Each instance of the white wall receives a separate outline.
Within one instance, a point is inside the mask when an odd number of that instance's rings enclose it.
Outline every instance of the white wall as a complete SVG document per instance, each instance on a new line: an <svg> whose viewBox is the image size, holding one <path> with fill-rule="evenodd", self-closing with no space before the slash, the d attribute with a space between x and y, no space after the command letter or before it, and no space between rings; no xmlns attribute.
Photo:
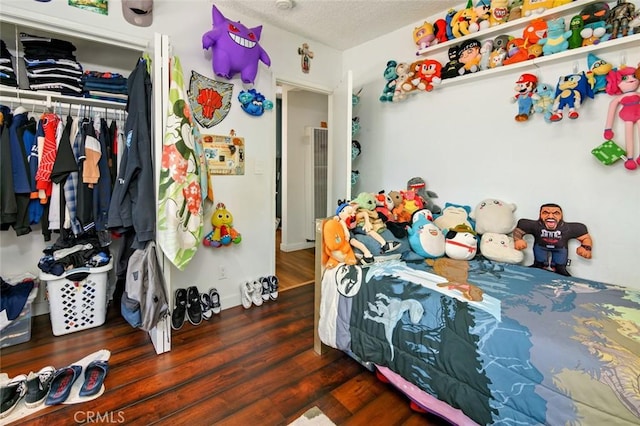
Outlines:
<svg viewBox="0 0 640 426"><path fill-rule="evenodd" d="M495 197L517 204L516 217L537 219L540 204L553 201L563 207L566 221L585 223L593 239L593 258L587 261L575 254L576 240L570 247L570 272L576 276L640 288L640 276L636 266L638 257L637 242L640 232L635 224L640 210L639 170L627 171L619 161L613 166L603 166L589 152L603 141L602 135L610 97L604 93L587 100L576 120L565 119L557 123L546 123L539 114L523 124L515 122L517 106L509 101L515 94L514 87L519 75L525 72L537 73L540 80L555 85L559 77L573 72L574 61L582 71L587 68L585 55L541 67L515 70L484 79L471 79L457 85L445 86L430 93L418 93L402 103L381 103L378 98L385 84L383 73L386 61L410 62L415 60L415 49L411 36L413 25L345 52L344 68L354 70L354 87L364 87L360 103L362 156L358 164L361 174L359 188L372 192L404 189L409 178L421 175L427 182L428 188L440 195L435 201L442 207L447 202L474 206L484 198ZM637 45L622 50L597 53L601 57L618 66L624 54L630 66L640 63L640 50ZM619 120L614 129L621 146L624 132ZM528 248L524 263L530 264L533 256Z"/></svg>
<svg viewBox="0 0 640 426"><path fill-rule="evenodd" d="M267 112L261 117L252 117L241 110L236 98L243 86L239 78L234 78L234 97L230 113L222 122L210 129L201 129L201 132L226 135L233 129L240 136L245 138L246 168L244 176L215 176L213 180L216 202L223 201L234 216L234 225L242 235L242 242L236 246L217 249L202 247L183 273L172 267L169 272L174 288L196 285L203 291L215 286L219 289L223 309L240 304L239 284L244 281L275 273L275 236L274 232L275 208L275 111ZM211 0L158 0L154 2L153 23L148 29L128 24L122 16L120 0L109 1L109 16L104 16L68 6L66 0L53 0L47 3L21 0L3 0L3 7L9 6L30 11L43 19L62 19L95 28L97 33L106 32L153 39L153 34L157 32L169 35L174 54L180 58L186 82L191 74L191 69L215 79L211 67L211 53L202 49L201 35L211 29ZM330 89L340 81L341 53L319 43L264 25L262 32L261 44L271 57L272 66L268 68L260 62L255 88L275 103L275 80L289 81L311 87ZM0 257L0 273L4 275L27 269L38 275L37 262L45 245L35 230L33 235L22 239L1 232ZM314 52L310 74L302 73L297 48L306 41ZM249 28L262 24L229 12L221 5L220 10L231 20L239 20ZM225 266L228 278L220 281L218 274L220 264ZM209 218L213 208L208 208L205 231L210 231ZM131 71L136 63L131 63Z"/></svg>
<svg viewBox="0 0 640 426"><path fill-rule="evenodd" d="M305 241L308 235L306 228L310 226L305 216L305 204L306 182L305 177L307 149L310 149L305 131L306 126L315 127L320 127L321 121L328 121L328 96L323 94L297 90L288 90L286 85L283 92L283 105L287 106L283 113L283 128L286 128L286 139L283 138L283 159L287 165L284 177L283 185L286 185L286 216L283 214L283 228L287 233L283 232L281 248L285 251L290 251L313 247L313 243Z"/></svg>

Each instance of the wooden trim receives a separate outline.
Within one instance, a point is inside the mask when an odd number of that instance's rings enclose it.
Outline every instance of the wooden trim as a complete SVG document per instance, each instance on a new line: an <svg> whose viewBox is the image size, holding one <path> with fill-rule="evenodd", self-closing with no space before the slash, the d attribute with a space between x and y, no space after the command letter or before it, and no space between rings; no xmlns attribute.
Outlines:
<svg viewBox="0 0 640 426"><path fill-rule="evenodd" d="M323 224L328 219L316 219L315 257L315 278L314 301L314 351L321 356L327 352L327 346L321 342L318 329L319 324L322 278L322 246L323 242L322 235Z"/></svg>

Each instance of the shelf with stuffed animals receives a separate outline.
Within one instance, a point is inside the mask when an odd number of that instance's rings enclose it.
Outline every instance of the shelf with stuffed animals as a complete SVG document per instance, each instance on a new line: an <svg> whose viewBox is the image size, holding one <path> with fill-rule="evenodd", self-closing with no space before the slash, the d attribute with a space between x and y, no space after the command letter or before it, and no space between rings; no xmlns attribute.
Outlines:
<svg viewBox="0 0 640 426"><path fill-rule="evenodd" d="M468 0L467 7L458 11L450 10L445 17L431 24L427 22L414 30L413 39L419 49L416 54L421 58L410 62L389 61L384 73L387 84L380 101L401 101L408 95L432 90L443 85L457 84L473 79L484 78L526 67L537 66L556 61L565 61L572 57L607 50L638 46L640 42L640 9L630 0L618 0L612 3L593 0L578 0L552 7L564 0ZM518 9L518 13L525 16L510 20L504 17L513 16L514 9ZM492 17L497 14L502 20ZM501 7L503 12L496 12Z"/></svg>

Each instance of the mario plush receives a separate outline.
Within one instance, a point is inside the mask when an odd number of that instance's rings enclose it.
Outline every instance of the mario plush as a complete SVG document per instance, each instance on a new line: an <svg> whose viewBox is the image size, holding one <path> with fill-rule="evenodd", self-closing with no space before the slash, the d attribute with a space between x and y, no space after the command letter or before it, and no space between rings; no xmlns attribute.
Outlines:
<svg viewBox="0 0 640 426"><path fill-rule="evenodd" d="M532 74L526 73L521 75L517 82L515 87L516 95L512 98L512 102L518 102L518 113L515 117L515 120L519 122L523 122L528 120L533 111L533 99L532 97L535 91L538 80L536 76Z"/></svg>

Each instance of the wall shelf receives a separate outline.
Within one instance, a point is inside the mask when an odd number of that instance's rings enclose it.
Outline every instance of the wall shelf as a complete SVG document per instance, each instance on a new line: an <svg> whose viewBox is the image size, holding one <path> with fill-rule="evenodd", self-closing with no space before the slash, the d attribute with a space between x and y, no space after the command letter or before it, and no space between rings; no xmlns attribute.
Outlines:
<svg viewBox="0 0 640 426"><path fill-rule="evenodd" d="M473 33L428 47L417 52L417 56L424 56L431 55L445 51L450 47L457 45L466 40L474 38L484 40L492 36L496 36L518 28L522 29L530 22L534 19L541 18L546 20L553 19L573 13L575 14L589 4L595 3L603 0L576 0L568 4L545 10L543 13L535 13L529 16L520 18Z"/></svg>

